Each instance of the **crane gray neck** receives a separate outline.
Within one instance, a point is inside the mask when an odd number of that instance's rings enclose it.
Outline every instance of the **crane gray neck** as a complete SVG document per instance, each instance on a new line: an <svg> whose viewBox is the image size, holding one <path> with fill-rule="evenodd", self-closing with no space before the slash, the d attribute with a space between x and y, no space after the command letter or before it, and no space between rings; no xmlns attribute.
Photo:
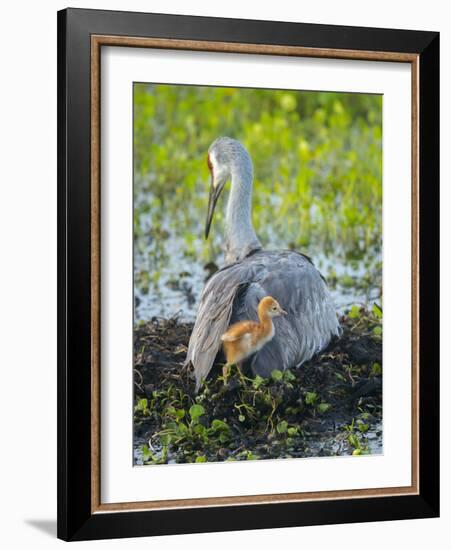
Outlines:
<svg viewBox="0 0 451 550"><path fill-rule="evenodd" d="M252 203L252 187L253 175L252 162L247 155L246 162L234 163L231 164L231 189L227 205L226 216L226 234L225 263L228 264L241 260L254 250L261 249L261 244L255 233L252 223L251 215Z"/></svg>

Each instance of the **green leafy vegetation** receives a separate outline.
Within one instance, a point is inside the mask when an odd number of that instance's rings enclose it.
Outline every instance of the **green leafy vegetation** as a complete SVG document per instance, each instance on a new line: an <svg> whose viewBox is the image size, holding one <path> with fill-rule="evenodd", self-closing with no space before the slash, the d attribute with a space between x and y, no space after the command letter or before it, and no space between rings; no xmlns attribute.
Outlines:
<svg viewBox="0 0 451 550"><path fill-rule="evenodd" d="M223 241L222 230L224 204L218 206L210 241L202 239L208 197L209 177L206 162L207 148L218 136L225 135L239 139L250 152L254 165L253 222L265 248L295 248L325 262L323 268L333 288L352 289L381 287L382 165L382 95L167 85L134 84L134 210L135 284L142 298L150 293L158 301L162 301L170 288L182 292L195 286L190 304L195 304L200 286L189 277L193 263L220 262ZM336 272L344 262L350 270Z"/></svg>
<svg viewBox="0 0 451 550"><path fill-rule="evenodd" d="M381 340L373 331L382 323L382 312L356 307L341 319L345 334L318 357L299 368L282 372L275 369L267 379L232 368L225 385L220 362L205 382L198 396L193 393L194 384L189 371L181 368L181 360L192 325L180 325L174 320L143 324L135 330L135 421L136 459L138 463L153 464L316 456L363 455L371 453L371 444L380 441L382 408L381 377Z"/></svg>

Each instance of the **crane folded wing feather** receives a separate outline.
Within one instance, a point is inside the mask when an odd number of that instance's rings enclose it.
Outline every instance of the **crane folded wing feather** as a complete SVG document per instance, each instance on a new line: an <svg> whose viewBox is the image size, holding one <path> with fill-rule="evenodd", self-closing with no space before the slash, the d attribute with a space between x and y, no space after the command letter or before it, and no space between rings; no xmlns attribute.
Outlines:
<svg viewBox="0 0 451 550"><path fill-rule="evenodd" d="M240 262L225 267L214 274L207 283L202 293L195 325L191 336L185 364L193 363L196 382L196 390L197 392L202 382L208 375L220 348L222 335L226 332L230 322L235 296L247 279L252 279L252 268L246 270L240 269Z"/></svg>
<svg viewBox="0 0 451 550"><path fill-rule="evenodd" d="M274 319L276 336L250 359L253 373L268 377L274 369L283 370L303 363L327 345L333 335L339 335L340 330L335 310L325 283L312 263L301 254L290 251L260 251L240 261L222 268L209 279L202 293L197 318L190 340L186 362L193 364L197 391L210 372L221 345L221 337L227 330L230 324L243 320L257 320L257 310L259 299L267 294L274 297L287 309L288 315Z"/></svg>

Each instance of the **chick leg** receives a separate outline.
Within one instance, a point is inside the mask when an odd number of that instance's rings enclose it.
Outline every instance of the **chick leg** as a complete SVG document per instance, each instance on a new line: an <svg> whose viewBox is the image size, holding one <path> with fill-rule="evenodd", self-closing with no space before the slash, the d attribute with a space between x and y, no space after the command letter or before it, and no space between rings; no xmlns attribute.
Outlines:
<svg viewBox="0 0 451 550"><path fill-rule="evenodd" d="M238 375L243 385L245 385L245 377L242 370L243 364L241 361L236 363Z"/></svg>
<svg viewBox="0 0 451 550"><path fill-rule="evenodd" d="M227 363L222 367L222 371L224 386L226 386L227 385L229 376L230 376L231 368L232 364L228 363Z"/></svg>

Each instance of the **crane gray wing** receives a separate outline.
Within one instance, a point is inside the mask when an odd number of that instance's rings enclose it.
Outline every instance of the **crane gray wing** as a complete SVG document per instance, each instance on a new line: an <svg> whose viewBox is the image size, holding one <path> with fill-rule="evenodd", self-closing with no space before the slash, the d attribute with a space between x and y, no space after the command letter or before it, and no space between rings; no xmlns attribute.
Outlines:
<svg viewBox="0 0 451 550"><path fill-rule="evenodd" d="M251 358L251 365L254 373L266 377L270 375L273 370L284 370L294 366L298 366L311 358L327 346L332 337L340 335L340 329L334 305L324 280L314 266L307 261L299 260L294 257L271 270L268 274L260 283L265 293L276 298L284 309L288 312L288 315L274 319L275 337ZM253 308L253 301L251 297L249 306L249 310Z"/></svg>
<svg viewBox="0 0 451 550"><path fill-rule="evenodd" d="M230 265L216 272L207 282L202 292L195 324L191 335L187 353L186 364L190 362L193 365L197 392L202 382L208 376L221 345L221 337L229 326L236 295L252 281L257 265L240 262Z"/></svg>
<svg viewBox="0 0 451 550"><path fill-rule="evenodd" d="M259 301L266 295L272 295L289 314L274 320L275 337L250 359L254 373L267 376L275 369L282 370L303 363L327 345L334 334L338 335L340 330L334 306L324 280L308 258L295 252L287 251L274 252L260 251L236 263L221 269L209 279L202 293L197 317L190 340L186 362L192 363L196 380L196 392L209 374L221 344L220 338L230 324L242 320L257 320L257 309Z"/></svg>

